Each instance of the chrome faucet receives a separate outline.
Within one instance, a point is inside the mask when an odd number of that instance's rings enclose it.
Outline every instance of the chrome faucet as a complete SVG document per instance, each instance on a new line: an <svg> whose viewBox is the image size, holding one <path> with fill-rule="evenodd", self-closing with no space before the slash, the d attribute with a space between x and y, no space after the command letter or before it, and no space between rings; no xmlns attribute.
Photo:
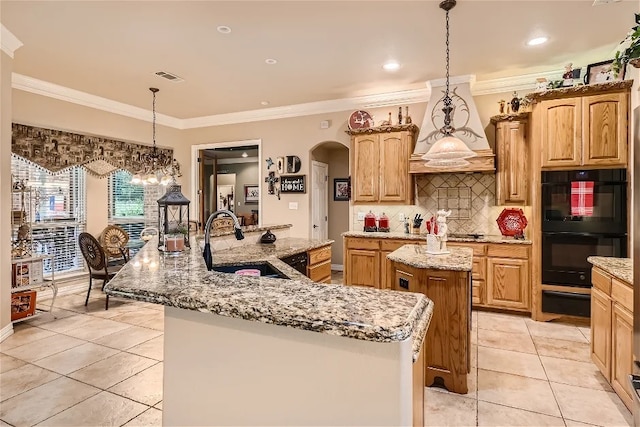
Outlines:
<svg viewBox="0 0 640 427"><path fill-rule="evenodd" d="M211 271L213 267L213 259L210 244L210 230L213 220L218 216L222 214L226 214L232 218L234 222L234 231L236 239L240 240L244 239L244 235L241 228L240 223L238 219L234 213L228 210L218 210L213 213L208 218L204 229L205 233L204 240L205 243L203 251L203 256L208 270Z"/></svg>

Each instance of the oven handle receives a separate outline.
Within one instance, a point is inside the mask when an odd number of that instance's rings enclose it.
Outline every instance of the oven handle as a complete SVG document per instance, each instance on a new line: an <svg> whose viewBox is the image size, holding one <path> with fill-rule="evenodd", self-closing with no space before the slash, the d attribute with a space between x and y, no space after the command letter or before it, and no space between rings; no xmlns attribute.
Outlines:
<svg viewBox="0 0 640 427"><path fill-rule="evenodd" d="M543 290L543 293L548 295L552 295L562 297L569 297L577 299L581 299L590 300L592 295L588 294L576 293L557 291Z"/></svg>
<svg viewBox="0 0 640 427"><path fill-rule="evenodd" d="M615 185L626 186L627 182L626 180L624 181L594 181L594 185ZM565 186L570 187L569 183L563 182L541 182L541 186ZM573 180L570 182L589 182L588 178L583 180Z"/></svg>
<svg viewBox="0 0 640 427"><path fill-rule="evenodd" d="M554 236L552 235L571 237L582 237L580 236L589 237L615 238L623 238L628 237L628 233L600 233L578 232L547 232L543 231L541 235L545 235Z"/></svg>

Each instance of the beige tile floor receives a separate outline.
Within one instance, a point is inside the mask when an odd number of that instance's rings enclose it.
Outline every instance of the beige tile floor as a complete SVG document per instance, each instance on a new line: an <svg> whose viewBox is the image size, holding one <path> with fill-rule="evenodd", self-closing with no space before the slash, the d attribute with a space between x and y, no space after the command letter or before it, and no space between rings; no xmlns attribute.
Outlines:
<svg viewBox="0 0 640 427"><path fill-rule="evenodd" d="M56 302L56 319L42 317L15 325L15 333L0 344L0 425L111 426L161 426L162 406L163 312L161 306L112 298L109 311L104 311L103 294L96 289L88 308L84 307L83 293L61 296ZM580 425L619 426L631 425L631 415L589 359L589 329L565 324L538 323L522 317L474 311L472 329L472 370L469 380L470 394L459 395L435 388L427 388L425 394L425 426L576 426ZM335 282L343 279L336 275Z"/></svg>

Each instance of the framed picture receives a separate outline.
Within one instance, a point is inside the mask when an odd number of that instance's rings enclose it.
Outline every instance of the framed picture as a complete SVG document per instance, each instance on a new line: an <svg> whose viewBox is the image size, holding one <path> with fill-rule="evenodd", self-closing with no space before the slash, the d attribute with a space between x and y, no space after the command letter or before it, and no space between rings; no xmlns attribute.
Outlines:
<svg viewBox="0 0 640 427"><path fill-rule="evenodd" d="M350 182L350 178L334 178L334 201L349 201L351 193Z"/></svg>
<svg viewBox="0 0 640 427"><path fill-rule="evenodd" d="M585 84L602 83L612 81L620 80L624 80L625 69L623 67L620 71L619 75L615 78L612 68L613 60L609 60L587 65L587 71L585 77Z"/></svg>
<svg viewBox="0 0 640 427"><path fill-rule="evenodd" d="M259 187L256 183L255 185L244 185L245 200L245 204L257 204L259 200Z"/></svg>

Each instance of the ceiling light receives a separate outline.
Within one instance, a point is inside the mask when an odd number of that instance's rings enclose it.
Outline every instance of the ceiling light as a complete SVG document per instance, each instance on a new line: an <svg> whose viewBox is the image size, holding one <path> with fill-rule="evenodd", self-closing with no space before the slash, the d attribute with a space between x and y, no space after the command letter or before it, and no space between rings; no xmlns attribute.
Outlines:
<svg viewBox="0 0 640 427"><path fill-rule="evenodd" d="M420 158L430 161L425 164L430 167L440 167L463 166L470 164L465 159L476 156L476 153L469 148L463 141L453 135L456 129L451 126L451 116L453 109L452 104L452 100L449 95L449 65L450 61L449 54L449 12L456 4L456 0L445 0L440 3L440 7L446 11L446 86L445 95L443 100L444 106L442 110L444 113L444 125L440 131L444 136L433 144L429 151Z"/></svg>
<svg viewBox="0 0 640 427"><path fill-rule="evenodd" d="M162 151L158 151L156 144L156 111L155 109L157 88L149 88L153 95L153 99L152 110L153 114L152 125L152 134L153 144L152 151L148 154L144 154L140 155L141 170L137 171L133 176L131 180L132 184L152 185L157 184L167 185L170 181L175 180L175 176L181 176L179 163L174 159Z"/></svg>
<svg viewBox="0 0 640 427"><path fill-rule="evenodd" d="M222 26L218 26L217 29L218 32L223 34L227 34L231 33L231 28L227 26L221 25Z"/></svg>
<svg viewBox="0 0 640 427"><path fill-rule="evenodd" d="M261 102L260 104L264 106L266 106L270 104L269 101L261 101Z"/></svg>
<svg viewBox="0 0 640 427"><path fill-rule="evenodd" d="M275 59L269 58L265 60L265 63L269 65L273 65L277 63L277 60Z"/></svg>
<svg viewBox="0 0 640 427"><path fill-rule="evenodd" d="M383 65L383 69L390 72L396 71L400 68L400 64L395 61L388 61Z"/></svg>
<svg viewBox="0 0 640 427"><path fill-rule="evenodd" d="M242 157L245 158L249 157L248 156L248 154L246 151L242 153Z"/></svg>
<svg viewBox="0 0 640 427"><path fill-rule="evenodd" d="M537 37L532 39L527 42L527 45L532 46L540 45L543 44L548 41L548 38L543 36L541 37Z"/></svg>

